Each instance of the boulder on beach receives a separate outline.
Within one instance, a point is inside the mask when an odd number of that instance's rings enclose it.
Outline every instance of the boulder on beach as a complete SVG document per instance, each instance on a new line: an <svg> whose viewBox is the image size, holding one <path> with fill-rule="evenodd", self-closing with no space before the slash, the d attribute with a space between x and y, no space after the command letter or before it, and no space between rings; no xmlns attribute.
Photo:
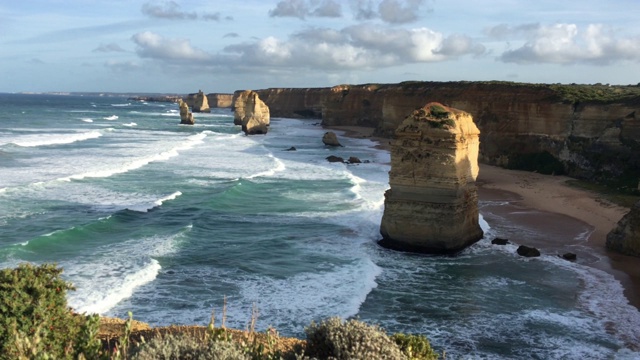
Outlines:
<svg viewBox="0 0 640 360"><path fill-rule="evenodd" d="M181 124L192 125L196 124L193 115L189 110L189 108L186 102L179 98L178 103L180 108L180 112Z"/></svg>
<svg viewBox="0 0 640 360"><path fill-rule="evenodd" d="M390 189L385 192L385 207L380 229L383 239L379 242L382 246L398 250L439 254L455 254L483 237L483 232L479 224L478 199L475 181L478 174L479 131L470 114L436 103L430 103L411 113L396 130L391 147L391 169L389 173Z"/></svg>
<svg viewBox="0 0 640 360"><path fill-rule="evenodd" d="M234 103L234 125L241 125L243 131L246 135L263 134L267 134L270 123L270 112L269 108L259 97L257 93L251 90L246 90L239 93Z"/></svg>
<svg viewBox="0 0 640 360"><path fill-rule="evenodd" d="M325 133L322 139L322 141L325 145L330 146L343 147L343 146L338 140L337 135L333 132L330 131Z"/></svg>
<svg viewBox="0 0 640 360"><path fill-rule="evenodd" d="M351 164L355 164L362 163L362 162L359 158L354 156L350 156L347 162Z"/></svg>
<svg viewBox="0 0 640 360"><path fill-rule="evenodd" d="M624 215L615 228L608 233L606 240L606 247L611 250L627 255L640 257L640 200L631 209L626 215Z"/></svg>
<svg viewBox="0 0 640 360"><path fill-rule="evenodd" d="M569 261L573 261L577 260L577 255L575 253L567 252L562 255L562 258Z"/></svg>
<svg viewBox="0 0 640 360"><path fill-rule="evenodd" d="M490 242L494 245L505 245L509 244L509 240L507 239L496 237Z"/></svg>

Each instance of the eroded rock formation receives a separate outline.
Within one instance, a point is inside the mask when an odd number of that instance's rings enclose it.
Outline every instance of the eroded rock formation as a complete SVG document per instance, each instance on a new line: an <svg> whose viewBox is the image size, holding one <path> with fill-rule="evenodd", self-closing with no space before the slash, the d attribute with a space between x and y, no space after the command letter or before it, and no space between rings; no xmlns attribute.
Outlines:
<svg viewBox="0 0 640 360"><path fill-rule="evenodd" d="M234 125L242 125L242 129L247 135L260 134L267 134L270 121L270 113L269 108L259 97L257 93L251 90L248 90L238 93L237 98L234 94Z"/></svg>
<svg viewBox="0 0 640 360"><path fill-rule="evenodd" d="M231 108L233 100L233 94L213 93L209 93L211 94L207 94L208 101L211 108Z"/></svg>
<svg viewBox="0 0 640 360"><path fill-rule="evenodd" d="M193 112L204 112L209 113L210 109L207 96L201 91L203 90L199 90L199 91L196 95L194 102L194 104L192 108Z"/></svg>
<svg viewBox="0 0 640 360"><path fill-rule="evenodd" d="M193 115L189 110L189 107L186 102L185 102L180 99L178 102L180 108L180 112L181 124L194 125L195 121Z"/></svg>
<svg viewBox="0 0 640 360"><path fill-rule="evenodd" d="M385 193L385 208L380 230L383 237L379 244L393 249L429 253L455 253L482 238L483 232L479 225L477 191L475 182L478 172L479 131L469 114L437 103L430 103L415 111L402 122L396 131L391 147L391 170L389 174L390 189Z"/></svg>
<svg viewBox="0 0 640 360"><path fill-rule="evenodd" d="M637 256L640 257L640 202L637 202L627 214L620 220L615 228L607 235L606 244L607 248L627 255Z"/></svg>

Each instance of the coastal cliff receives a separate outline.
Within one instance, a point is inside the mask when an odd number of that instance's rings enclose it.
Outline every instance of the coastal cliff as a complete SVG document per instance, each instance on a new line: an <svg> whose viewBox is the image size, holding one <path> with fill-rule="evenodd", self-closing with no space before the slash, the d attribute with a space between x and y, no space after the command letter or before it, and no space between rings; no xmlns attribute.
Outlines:
<svg viewBox="0 0 640 360"><path fill-rule="evenodd" d="M607 235L606 244L608 249L632 256L640 257L640 202L637 202L627 214L618 222L616 227Z"/></svg>
<svg viewBox="0 0 640 360"><path fill-rule="evenodd" d="M245 90L234 96L234 125L242 125L242 130L246 135L265 134L268 132L268 128L270 124L270 108L262 101L257 93L251 90Z"/></svg>
<svg viewBox="0 0 640 360"><path fill-rule="evenodd" d="M215 93L206 94L206 101L208 104L208 108L231 108L232 106L233 94ZM200 106L205 101L202 96L202 90L197 93L191 93L186 95L183 99L191 109L196 108Z"/></svg>
<svg viewBox="0 0 640 360"><path fill-rule="evenodd" d="M475 182L478 172L479 131L469 114L437 103L431 103L412 112L397 128L391 147L391 169L389 173L389 189L385 194L385 204L380 231L383 238L379 244L393 249L429 253L456 253L482 238L483 232L479 225L478 198Z"/></svg>
<svg viewBox="0 0 640 360"><path fill-rule="evenodd" d="M632 86L527 84L504 82L406 82L397 84L340 85L330 88L302 89L274 89L258 90L275 116L304 117L299 114L314 114L326 126L348 125L373 127L377 136L390 137L407 115L427 102L435 101L471 114L481 132L480 161L509 168L568 175L593 181L606 182L619 188L636 189L640 175L640 157L634 155L640 151L640 86Z"/></svg>

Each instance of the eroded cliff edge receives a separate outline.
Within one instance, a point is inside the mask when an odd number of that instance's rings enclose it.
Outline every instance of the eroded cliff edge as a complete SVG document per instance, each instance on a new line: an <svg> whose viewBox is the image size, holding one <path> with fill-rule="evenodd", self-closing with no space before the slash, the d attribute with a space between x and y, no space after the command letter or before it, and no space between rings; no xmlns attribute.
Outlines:
<svg viewBox="0 0 640 360"><path fill-rule="evenodd" d="M427 253L456 253L482 238L483 232L479 224L478 199L475 182L478 172L479 131L468 113L444 106L438 103L430 103L408 115L397 129L391 147L391 169L389 173L390 189L385 192L385 205L380 230L383 239L379 244L393 249Z"/></svg>
<svg viewBox="0 0 640 360"><path fill-rule="evenodd" d="M374 127L378 136L390 137L405 117L418 107L433 101L470 113L481 131L480 161L505 167L559 174L564 173L574 177L603 182L636 190L640 176L640 114L640 86L533 84L502 82L406 82L398 84L341 85L330 88L288 89L266 89L257 91L270 108L273 116L322 118L323 125L330 126L349 125Z"/></svg>

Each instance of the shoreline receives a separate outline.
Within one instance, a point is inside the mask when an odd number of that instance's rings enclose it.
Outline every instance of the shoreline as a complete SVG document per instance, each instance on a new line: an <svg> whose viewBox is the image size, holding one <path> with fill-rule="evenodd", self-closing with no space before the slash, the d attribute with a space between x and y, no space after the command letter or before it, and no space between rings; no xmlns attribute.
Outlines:
<svg viewBox="0 0 640 360"><path fill-rule="evenodd" d="M558 238L543 242L530 241L526 245L538 247L542 250L573 252L576 245L587 248L586 257L579 255L577 262L609 273L622 285L626 299L631 305L640 311L640 259L606 250L606 236L630 209L609 202L597 193L575 188L565 183L573 178L563 176L545 175L537 173L506 169L485 164L479 164L480 169L477 181L479 200L503 201L523 209L540 212L539 219L543 220L544 216L567 217L574 221L581 222L589 230L584 239L566 238ZM324 126L325 129L342 131L345 137L366 138L378 142L377 148L390 151L389 139L373 136L373 128L354 126ZM542 227L549 226L543 221L529 221L535 226ZM509 213L501 215L509 217Z"/></svg>

